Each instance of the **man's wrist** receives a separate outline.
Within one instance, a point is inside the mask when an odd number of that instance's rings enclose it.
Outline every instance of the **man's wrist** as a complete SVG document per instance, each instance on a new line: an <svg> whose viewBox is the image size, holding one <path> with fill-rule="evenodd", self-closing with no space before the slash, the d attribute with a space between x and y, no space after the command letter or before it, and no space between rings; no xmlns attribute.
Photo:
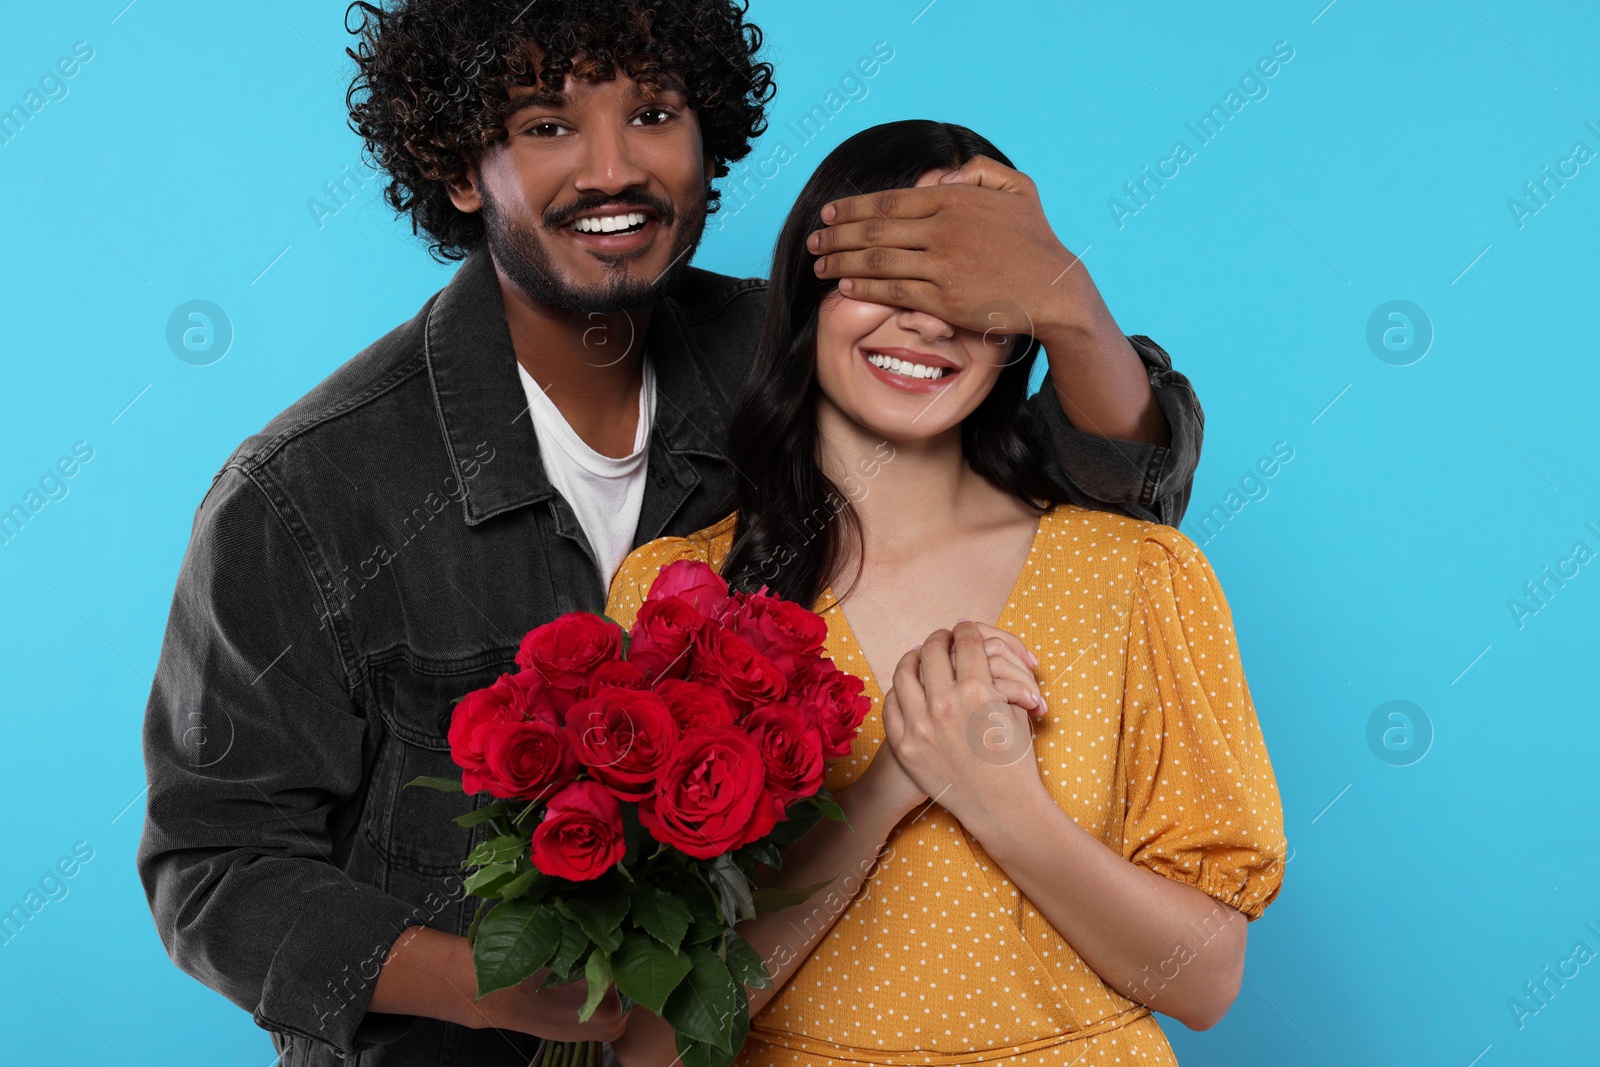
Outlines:
<svg viewBox="0 0 1600 1067"><path fill-rule="evenodd" d="M1125 338L1082 264L1078 262L1052 286L1035 322L1033 335L1045 348L1053 363L1060 359L1077 357L1125 344Z"/></svg>

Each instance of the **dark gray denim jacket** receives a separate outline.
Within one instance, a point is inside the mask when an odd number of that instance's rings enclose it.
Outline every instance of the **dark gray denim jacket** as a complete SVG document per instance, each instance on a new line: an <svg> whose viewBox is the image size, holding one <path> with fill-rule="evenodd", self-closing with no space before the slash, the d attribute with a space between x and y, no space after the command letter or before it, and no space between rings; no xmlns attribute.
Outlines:
<svg viewBox="0 0 1600 1067"><path fill-rule="evenodd" d="M566 611L602 611L607 593L572 509L546 478L519 381L494 269L480 251L413 318L363 351L234 451L199 505L174 596L142 736L150 792L137 866L163 945L179 967L247 1011L272 1034L287 1067L354 1062L372 1067L525 1065L539 1050L536 1037L366 1011L378 970L400 931L416 923L463 935L472 916L459 865L487 830L453 825L474 799L401 786L418 775L455 776L445 734L453 700L507 670L524 632ZM723 451L727 422L756 342L766 283L692 269L652 317L646 342L660 391L636 543L697 530L720 518L732 471ZM1201 444L1202 414L1190 385L1154 342L1133 336L1173 435L1171 448L1105 440L1072 428L1048 383L1031 402L1061 480L1078 502L1174 525L1182 518Z"/></svg>

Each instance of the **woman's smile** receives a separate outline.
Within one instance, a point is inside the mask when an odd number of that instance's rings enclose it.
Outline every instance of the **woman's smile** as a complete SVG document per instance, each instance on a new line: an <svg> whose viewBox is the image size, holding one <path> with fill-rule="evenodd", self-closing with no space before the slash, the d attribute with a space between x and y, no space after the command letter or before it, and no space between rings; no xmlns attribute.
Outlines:
<svg viewBox="0 0 1600 1067"><path fill-rule="evenodd" d="M905 392L923 394L938 392L948 387L961 374L961 367L944 357L900 347L862 347L857 350L869 372L880 381L892 388Z"/></svg>

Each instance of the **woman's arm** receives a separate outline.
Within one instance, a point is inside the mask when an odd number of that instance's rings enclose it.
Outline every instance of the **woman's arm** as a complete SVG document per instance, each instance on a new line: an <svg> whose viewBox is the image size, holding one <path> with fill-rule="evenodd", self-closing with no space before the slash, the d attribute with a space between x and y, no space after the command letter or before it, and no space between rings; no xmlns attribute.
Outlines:
<svg viewBox="0 0 1600 1067"><path fill-rule="evenodd" d="M1082 829L1053 801L1039 776L1026 718L993 689L979 630L964 622L951 631L939 631L901 661L893 678L900 714L884 714L888 739L909 775L955 816L1099 977L1125 995L1173 1017L1193 1029L1205 1029L1220 1020L1236 997L1243 974L1246 917L1200 891L1133 864ZM972 707L993 723L983 736L1003 739L979 754L967 740Z"/></svg>
<svg viewBox="0 0 1600 1067"><path fill-rule="evenodd" d="M1199 1031L1220 1022L1237 995L1243 975L1247 921L1244 915L1195 888L1169 879L1123 858L1083 828L1055 803L1041 784L1001 818L960 819L1017 887L1095 972L1116 990Z"/></svg>
<svg viewBox="0 0 1600 1067"><path fill-rule="evenodd" d="M748 991L752 1018L763 1009L828 933L879 863L890 858L886 840L903 817L927 799L899 766L888 746L883 744L862 776L835 796L849 823L823 820L783 852L783 868L763 880L763 884L793 889L833 879L804 903L736 924L737 931L761 956L773 980L770 989ZM665 1021L642 1006L634 1006L625 1017L626 1032L611 1045L622 1067L667 1067L678 1058L673 1031Z"/></svg>

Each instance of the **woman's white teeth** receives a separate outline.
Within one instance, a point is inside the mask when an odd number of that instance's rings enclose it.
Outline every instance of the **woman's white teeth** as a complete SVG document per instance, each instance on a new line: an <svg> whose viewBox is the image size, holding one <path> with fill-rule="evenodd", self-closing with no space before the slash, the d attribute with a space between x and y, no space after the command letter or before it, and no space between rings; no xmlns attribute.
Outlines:
<svg viewBox="0 0 1600 1067"><path fill-rule="evenodd" d="M910 377L928 379L936 379L943 376L945 368L918 364L877 353L867 353L868 361L879 368Z"/></svg>
<svg viewBox="0 0 1600 1067"><path fill-rule="evenodd" d="M609 233L641 227L646 221L646 216L642 213L630 213L621 215L580 218L573 222L573 228L582 233Z"/></svg>

